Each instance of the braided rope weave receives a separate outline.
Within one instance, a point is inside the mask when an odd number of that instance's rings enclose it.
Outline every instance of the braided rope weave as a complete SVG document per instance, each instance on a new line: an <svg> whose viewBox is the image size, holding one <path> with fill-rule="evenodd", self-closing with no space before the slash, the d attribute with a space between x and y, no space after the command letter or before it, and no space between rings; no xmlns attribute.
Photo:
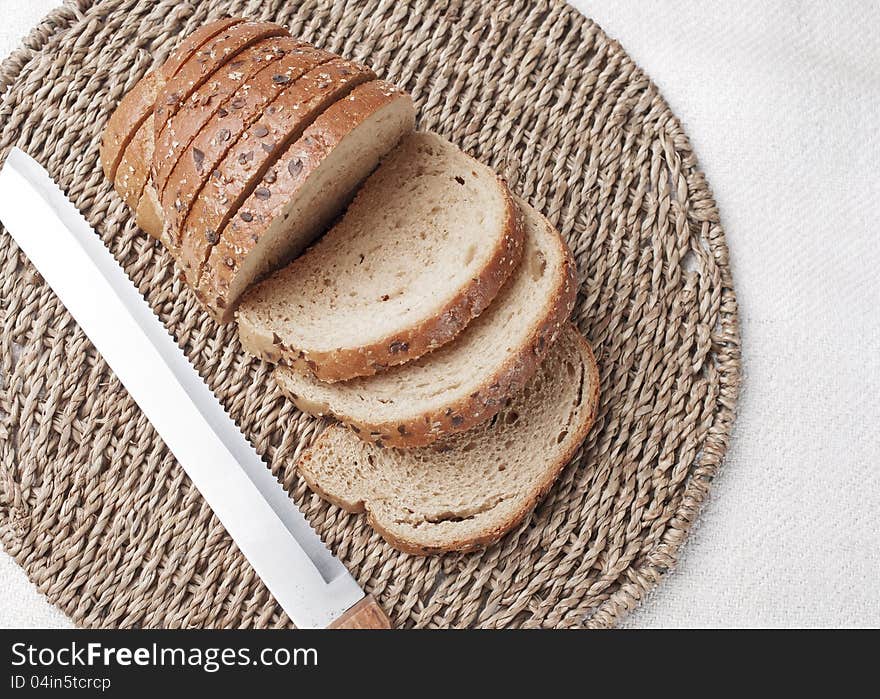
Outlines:
<svg viewBox="0 0 880 699"><path fill-rule="evenodd" d="M2 156L15 144L41 161L86 216L321 535L400 626L565 627L614 625L673 565L728 445L740 377L738 320L725 240L712 196L681 126L648 78L595 24L557 0L439 1L356 0L147 2L133 0L77 1L52 13L0 68ZM199 308L162 249L139 231L97 165L100 130L121 96L187 32L223 14L241 14L286 24L295 35L364 62L414 94L421 128L436 130L503 174L513 189L550 218L571 244L579 266L580 290L574 318L598 352L602 405L588 440L535 513L498 544L481 553L422 558L395 552L359 516L347 514L310 493L295 472L294 461L318 424L285 401L272 383L269 367L244 356L232 326L218 327ZM0 266L0 535L4 546L51 601L85 627L282 627L290 624L127 393L53 294L3 231Z"/></svg>

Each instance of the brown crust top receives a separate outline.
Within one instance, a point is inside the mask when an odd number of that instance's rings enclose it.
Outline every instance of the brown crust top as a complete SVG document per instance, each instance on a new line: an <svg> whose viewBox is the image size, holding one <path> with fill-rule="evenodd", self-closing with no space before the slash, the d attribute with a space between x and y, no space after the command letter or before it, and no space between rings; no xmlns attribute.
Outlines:
<svg viewBox="0 0 880 699"><path fill-rule="evenodd" d="M246 349L261 358L286 364L300 371L310 373L320 380L332 382L373 375L389 367L411 361L449 342L489 305L520 262L523 250L524 228L521 211L513 199L504 180L499 176L495 176L506 203L505 219L502 225L504 231L486 266L435 315L425 319L402 332L387 336L370 344L354 348L339 348L327 351L311 351L288 347L278 338L251 337L247 329L240 336Z"/></svg>
<svg viewBox="0 0 880 699"><path fill-rule="evenodd" d="M547 313L532 329L527 340L487 377L476 390L465 397L407 420L378 422L354 420L349 416L333 411L331 405L296 395L285 388L284 381L276 375L276 385L304 412L315 415L331 415L350 428L363 440L380 446L397 447L425 446L449 434L465 431L493 417L503 408L507 399L522 389L535 373L547 352L556 340L561 329L567 322L575 301L577 292L574 260L567 246L559 234L553 230L563 261L556 285L546 305ZM275 373L295 370L276 368ZM552 225L541 216L546 226L552 229Z"/></svg>
<svg viewBox="0 0 880 699"><path fill-rule="evenodd" d="M397 99L409 96L403 91L386 81L371 81L355 88L349 95L333 104L303 133L303 137L290 145L267 172L264 179L268 196L252 193L222 231L219 242L213 248L199 281L198 294L204 304L219 323L232 321L236 299L228 298L229 289L242 264L274 219L278 216L304 183L337 145L373 113ZM266 182L266 175L272 182Z"/></svg>
<svg viewBox="0 0 880 699"><path fill-rule="evenodd" d="M430 544L399 538L383 525L370 509L370 502L349 503L324 490L309 469L300 467L299 472L312 490L347 512L367 514L368 523L394 548L413 555L431 555L449 552L468 552L484 548L494 543L524 520L528 515L546 495L563 469L573 457L585 439L596 417L599 398L599 379L598 368L590 345L572 325L567 330L576 336L584 361L585 372L582 381L584 386L592 386L590 396L584 396L581 404L590 406L590 410L584 412L579 428L570 435L568 448L564 449L546 468L543 480L524 498L520 507L503 522L488 529L479 535L442 544L438 543ZM300 464L310 462L317 452L324 448L323 443L328 440L331 430L344 428L332 427L324 431L300 459Z"/></svg>
<svg viewBox="0 0 880 699"><path fill-rule="evenodd" d="M291 141L299 138L303 132L329 105L347 94L358 84L375 77L370 69L340 58L335 58L312 69L279 95L238 140L212 173L193 202L182 229L180 258L190 286L196 287L211 250L229 219L257 186L269 168Z"/></svg>
<svg viewBox="0 0 880 699"><path fill-rule="evenodd" d="M176 163L195 137L221 108L226 109L225 102L241 86L247 83L251 76L268 64L281 58L288 51L308 45L289 37L273 37L249 47L219 69L212 77L189 96L170 120L155 148L155 156L151 166L154 185L161 198L166 182Z"/></svg>
<svg viewBox="0 0 880 699"><path fill-rule="evenodd" d="M246 86L240 86L227 100L195 137L174 166L161 200L174 247L180 245L180 235L192 204L209 176L250 125L260 118L265 107L278 97L287 87L290 81L295 81L310 69L332 58L332 54L315 49L300 48L291 50L276 62L272 62L253 75Z"/></svg>
<svg viewBox="0 0 880 699"><path fill-rule="evenodd" d="M171 119L189 96L212 76L221 67L251 45L274 36L289 36L289 32L282 26L266 22L243 22L232 26L212 38L197 50L182 64L177 73L163 85L155 101L154 116L154 142L160 144L163 132Z"/></svg>

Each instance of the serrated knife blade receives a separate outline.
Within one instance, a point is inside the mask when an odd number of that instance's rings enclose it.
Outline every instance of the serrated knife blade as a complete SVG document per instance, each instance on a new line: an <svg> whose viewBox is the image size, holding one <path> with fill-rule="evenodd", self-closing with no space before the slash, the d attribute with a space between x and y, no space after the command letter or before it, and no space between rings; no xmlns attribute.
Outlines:
<svg viewBox="0 0 880 699"><path fill-rule="evenodd" d="M298 628L325 628L364 597L363 591L338 559L330 552L226 412L90 225L37 161L13 147L0 171L0 220L26 256L44 278L132 396L281 607Z"/></svg>

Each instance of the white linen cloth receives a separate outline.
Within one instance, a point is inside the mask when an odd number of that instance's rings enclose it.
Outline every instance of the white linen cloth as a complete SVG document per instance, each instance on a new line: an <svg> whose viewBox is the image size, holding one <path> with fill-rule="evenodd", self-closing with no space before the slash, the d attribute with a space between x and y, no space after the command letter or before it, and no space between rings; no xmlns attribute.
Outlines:
<svg viewBox="0 0 880 699"><path fill-rule="evenodd" d="M698 1L576 0L574 4L620 42L658 85L689 134L718 201L731 252L742 323L744 380L735 432L721 476L715 480L712 495L683 552L678 567L625 623L629 627L742 626L880 626L880 319L880 243L876 224L880 193L880 7L874 2L707 3ZM0 551L0 627L68 627L70 621L46 602L6 554ZM0 53L5 54L55 4L55 0L0 0Z"/></svg>

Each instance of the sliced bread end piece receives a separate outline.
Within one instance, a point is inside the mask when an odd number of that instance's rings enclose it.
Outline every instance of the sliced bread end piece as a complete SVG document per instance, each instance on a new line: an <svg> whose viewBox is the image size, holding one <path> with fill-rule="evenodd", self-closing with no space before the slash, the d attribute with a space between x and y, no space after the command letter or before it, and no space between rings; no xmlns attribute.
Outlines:
<svg viewBox="0 0 880 699"><path fill-rule="evenodd" d="M358 86L346 97L330 106L280 157L222 232L200 277L197 294L218 322L230 322L239 298L256 281L287 263L301 253L348 204L356 188L375 168L381 157L393 148L403 135L412 130L415 116L413 103L408 94L385 81L373 81ZM245 323L244 334L252 328Z"/></svg>
<svg viewBox="0 0 880 699"><path fill-rule="evenodd" d="M248 292L238 310L240 336L245 349L259 357L296 366L321 380L333 382L371 375L413 360L449 342L491 303L521 259L524 236L522 214L504 182L490 169L434 133L409 134L366 181L342 219L304 255Z"/></svg>
<svg viewBox="0 0 880 699"><path fill-rule="evenodd" d="M362 441L341 425L327 428L299 460L298 469L313 491L349 512L367 512L369 523L395 548L413 554L433 554L451 551L470 551L494 543L523 520L542 499L583 442L595 418L599 396L599 372L590 347L576 329L568 325L532 380L493 420L465 433L457 434L430 447L411 449L382 449Z"/></svg>
<svg viewBox="0 0 880 699"><path fill-rule="evenodd" d="M526 236L522 262L488 308L450 343L412 362L395 367L373 376L332 383L322 382L293 368L278 366L274 376L280 388L302 411L315 415L331 415L348 425L360 438L380 445L402 447L423 446L451 433L465 431L499 413L508 397L518 392L530 379L568 319L576 297L575 264L566 244L550 223L525 202L517 201L524 214Z"/></svg>

